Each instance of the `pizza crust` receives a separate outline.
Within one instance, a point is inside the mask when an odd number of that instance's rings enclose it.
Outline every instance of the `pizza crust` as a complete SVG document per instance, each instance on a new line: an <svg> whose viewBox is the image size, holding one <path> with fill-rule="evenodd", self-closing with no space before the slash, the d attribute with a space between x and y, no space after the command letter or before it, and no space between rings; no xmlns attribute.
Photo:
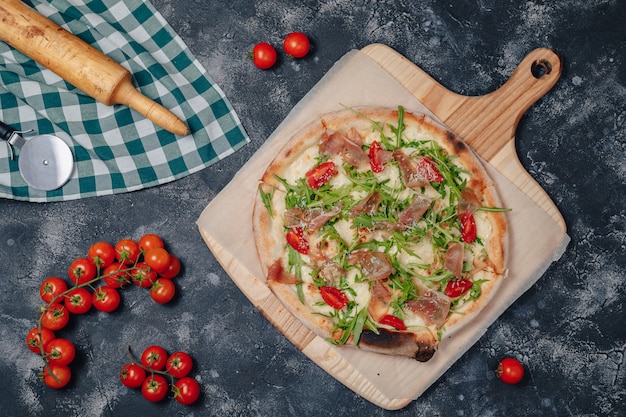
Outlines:
<svg viewBox="0 0 626 417"><path fill-rule="evenodd" d="M372 120L391 125L397 124L398 111L386 108L357 108L323 115L296 133L279 152L260 180L259 187L267 196L272 195L273 217L267 210L260 192L256 193L253 215L253 233L262 270L267 273L277 261L287 265L287 254L282 216L286 209L284 199L286 190L276 176L285 177L288 172L290 176L303 177L314 163L322 134L351 127L355 129L364 137L372 133ZM488 253L487 265L481 265L482 273L487 281L481 285L481 295L478 299L463 305L448 316L443 328L447 335L471 321L471 317L488 304L506 274L506 249L507 229L504 215L500 212L480 212L481 220L490 230L486 249ZM404 125L419 128L424 134L438 138L439 145L458 158L459 163L470 173L472 189L478 190L482 199L481 204L486 207L501 207L494 184L489 178L479 159L463 141L427 116L404 112ZM424 361L430 359L438 347L437 329L431 326L404 332L381 328L379 332L363 331L357 347L367 350L390 355L405 356ZM269 287L286 308L311 330L322 338L329 338L334 325L328 317L315 313L298 298L293 284L265 278ZM345 346L355 346L351 342Z"/></svg>

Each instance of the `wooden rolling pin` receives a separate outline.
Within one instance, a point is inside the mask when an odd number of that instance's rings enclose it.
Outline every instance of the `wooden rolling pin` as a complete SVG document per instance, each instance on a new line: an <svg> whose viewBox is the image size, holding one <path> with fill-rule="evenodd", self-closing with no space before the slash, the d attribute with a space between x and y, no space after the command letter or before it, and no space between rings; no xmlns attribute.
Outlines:
<svg viewBox="0 0 626 417"><path fill-rule="evenodd" d="M130 72L102 53L18 0L0 0L0 39L52 71L77 88L106 105L121 104L127 105L140 113L157 125L177 135L185 135L189 133L187 125L173 113L140 93L132 84Z"/></svg>

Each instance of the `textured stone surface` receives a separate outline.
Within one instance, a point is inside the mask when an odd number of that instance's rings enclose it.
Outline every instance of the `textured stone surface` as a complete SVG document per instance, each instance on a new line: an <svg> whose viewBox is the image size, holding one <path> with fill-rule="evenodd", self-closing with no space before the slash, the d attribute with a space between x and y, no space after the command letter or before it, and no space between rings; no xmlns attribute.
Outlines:
<svg viewBox="0 0 626 417"><path fill-rule="evenodd" d="M173 416L298 416L313 415L346 416L626 416L626 290L625 281L626 224L624 198L626 191L626 5L620 0L513 1L347 0L290 2L286 0L249 1L153 0L155 4L228 96L252 139L252 143L220 163L175 183L134 193L55 204L32 204L0 200L0 368L5 387L0 398L0 416ZM343 54L377 41L393 47L453 91L467 95L486 94L505 82L524 55L537 47L553 47L564 59L564 74L554 88L522 117L517 134L517 149L523 165L553 199L564 216L572 241L563 257L487 331L486 335L421 397L399 412L384 411L351 392L302 355L252 307L215 260L198 233L194 223L204 208L275 129L288 112ZM123 308L110 315L93 312L75 321L62 334L75 341L79 351L70 390L51 391L37 380L41 359L24 349L24 335L35 323L39 282L48 275L64 275L68 264L97 240L115 241L126 236L136 238L147 232L159 232L184 264L184 273L177 281L180 297L169 306L154 305L146 292L134 287L123 292ZM201 382L203 397L198 404L186 408L171 400L151 405L116 379L129 344L138 352L153 342L171 350L187 350L197 359L194 373ZM296 29L307 33L315 44L311 55L297 62L281 56L280 64L270 71L257 70L245 56L258 40L280 45L283 35ZM500 358L513 355L525 363L528 375L520 385L507 386L496 379L493 371Z"/></svg>

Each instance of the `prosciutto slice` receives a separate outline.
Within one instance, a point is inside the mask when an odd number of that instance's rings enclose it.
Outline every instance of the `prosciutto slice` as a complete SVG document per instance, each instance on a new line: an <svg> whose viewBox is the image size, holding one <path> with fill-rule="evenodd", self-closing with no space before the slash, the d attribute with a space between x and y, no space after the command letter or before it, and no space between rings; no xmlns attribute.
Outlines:
<svg viewBox="0 0 626 417"><path fill-rule="evenodd" d="M462 275L464 252L464 245L461 243L450 243L444 257L444 268L450 272L458 279L460 279Z"/></svg>
<svg viewBox="0 0 626 417"><path fill-rule="evenodd" d="M418 222L431 205L432 201L429 197L420 194L399 214L398 219L399 224L405 227L409 227L414 224Z"/></svg>
<svg viewBox="0 0 626 417"><path fill-rule="evenodd" d="M404 306L418 316L422 318L427 325L434 325L439 328L444 324L449 312L451 301L446 295L429 289L422 284L418 284L419 296L404 303Z"/></svg>
<svg viewBox="0 0 626 417"><path fill-rule="evenodd" d="M392 153L394 158L398 164L405 186L411 188L420 188L429 184L426 178L421 174L418 162L414 159L400 150L397 150Z"/></svg>
<svg viewBox="0 0 626 417"><path fill-rule="evenodd" d="M341 213L342 205L341 201L330 210L325 210L317 208L306 210L296 207L288 210L284 215L285 226L290 228L295 227L305 228L310 233L314 233L327 222Z"/></svg>
<svg viewBox="0 0 626 417"><path fill-rule="evenodd" d="M352 166L359 169L364 169L369 168L369 157L366 152L362 149L362 139L356 130L353 128L345 132L336 132L329 134L325 132L320 143L319 148L320 153L327 156L332 156L337 155L341 156L342 160Z"/></svg>
<svg viewBox="0 0 626 417"><path fill-rule="evenodd" d="M351 209L350 214L353 216L357 216L361 214L366 214L370 215L375 214L378 210L379 205L381 204L382 198L381 194L377 191L374 191L362 200L355 206Z"/></svg>
<svg viewBox="0 0 626 417"><path fill-rule="evenodd" d="M348 262L352 265L359 265L362 273L371 281L384 281L395 271L389 259L383 252L375 251L360 251L351 253L348 258Z"/></svg>
<svg viewBox="0 0 626 417"><path fill-rule="evenodd" d="M370 302L368 306L368 314L373 320L378 321L389 312L391 301L391 293L389 289L383 284L379 280L371 287L371 297Z"/></svg>

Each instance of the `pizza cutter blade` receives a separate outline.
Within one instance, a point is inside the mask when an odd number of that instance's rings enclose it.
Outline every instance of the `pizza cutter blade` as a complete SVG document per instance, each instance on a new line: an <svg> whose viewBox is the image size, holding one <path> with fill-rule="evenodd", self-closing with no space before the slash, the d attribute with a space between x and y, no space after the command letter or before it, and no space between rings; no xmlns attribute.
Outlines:
<svg viewBox="0 0 626 417"><path fill-rule="evenodd" d="M28 185L39 190L50 191L60 188L69 180L74 168L74 161L72 153L69 147L63 140L56 136L48 134L34 136L26 140L15 130L0 121L0 139L7 140L13 158L12 146L16 147L20 150L18 158L18 163L20 174Z"/></svg>

